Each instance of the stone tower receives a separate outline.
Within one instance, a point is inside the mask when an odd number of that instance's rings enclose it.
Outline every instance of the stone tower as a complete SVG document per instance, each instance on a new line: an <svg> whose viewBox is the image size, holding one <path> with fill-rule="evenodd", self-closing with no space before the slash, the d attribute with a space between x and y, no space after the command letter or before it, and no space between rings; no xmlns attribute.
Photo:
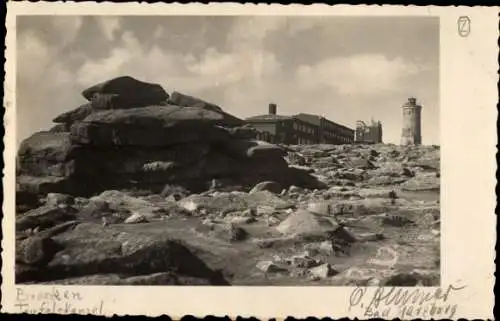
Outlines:
<svg viewBox="0 0 500 321"><path fill-rule="evenodd" d="M415 98L412 97L407 99L409 100L402 106L403 112L403 125L401 141L401 145L419 145L422 143L421 134L421 112L422 106L418 105Z"/></svg>

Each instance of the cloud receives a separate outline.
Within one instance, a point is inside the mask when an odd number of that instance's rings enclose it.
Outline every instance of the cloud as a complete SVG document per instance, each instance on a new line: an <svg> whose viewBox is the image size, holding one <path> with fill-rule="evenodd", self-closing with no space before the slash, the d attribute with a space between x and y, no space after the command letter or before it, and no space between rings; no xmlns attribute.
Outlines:
<svg viewBox="0 0 500 321"><path fill-rule="evenodd" d="M165 35L165 30L163 26L157 26L153 34L153 39L157 40L163 38Z"/></svg>
<svg viewBox="0 0 500 321"><path fill-rule="evenodd" d="M218 85L229 85L243 81L245 82L260 81L271 76L279 71L281 67L274 54L266 51L258 51L254 50L244 51L235 51L222 53L213 48L208 48L200 60L192 63L187 67L191 72L201 77L201 81L214 82Z"/></svg>
<svg viewBox="0 0 500 321"><path fill-rule="evenodd" d="M84 87L90 86L108 79L124 75L128 75L146 81L158 83L165 85L172 85L178 88L196 89L203 80L193 81L193 75L189 67L193 62L195 58L191 55L184 55L178 52L172 52L155 45L150 47L146 46L131 32L127 31L122 34L118 39L118 44L103 59L88 60L77 69L76 74L76 79L79 86ZM205 86L213 86L213 82L208 82Z"/></svg>
<svg viewBox="0 0 500 321"><path fill-rule="evenodd" d="M83 22L83 18L78 16L53 16L50 21L52 25L53 30L57 30L59 36L58 38L62 46L70 45L76 38L82 26Z"/></svg>
<svg viewBox="0 0 500 321"><path fill-rule="evenodd" d="M234 49L251 48L255 49L261 47L264 40L270 33L279 30L287 25L287 17L272 16L268 17L238 17L236 20L227 37L228 42Z"/></svg>
<svg viewBox="0 0 500 321"><path fill-rule="evenodd" d="M59 47L52 46L33 31L29 30L18 34L17 47L17 56L18 62L17 66L16 107L17 116L20 124L17 128L17 143L35 131L45 129L49 126L54 115L54 108L61 111L69 109L78 99L73 96L72 91L73 74L63 59L59 59ZM59 45L70 40L72 32L64 32L65 37Z"/></svg>
<svg viewBox="0 0 500 321"><path fill-rule="evenodd" d="M25 82L30 82L31 79L39 79L43 73L50 60L51 52L47 44L37 36L35 32L29 31L18 35L17 50L17 58L21 63L18 64L17 75L18 81ZM30 64L25 62L37 62Z"/></svg>
<svg viewBox="0 0 500 321"><path fill-rule="evenodd" d="M105 17L97 17L96 20L99 27L102 32L106 38L110 41L114 40L115 38L116 31L118 31L121 27L121 21L120 17L107 16Z"/></svg>
<svg viewBox="0 0 500 321"><path fill-rule="evenodd" d="M54 43L47 42L37 30L31 29L27 29L18 33L17 48L17 58L19 62L17 70L18 81L22 84L26 84L34 87L32 92L37 92L37 87L52 86L63 84L69 80L70 72L64 65L65 59L59 59L60 52L67 46L74 42L77 37L82 25L82 18L72 16L66 17L53 17L50 21L50 26L57 34ZM41 79L50 80L42 82Z"/></svg>
<svg viewBox="0 0 500 321"><path fill-rule="evenodd" d="M315 89L328 87L332 87L342 95L365 94L382 94L400 89L400 82L420 72L422 68L399 57L390 59L383 55L375 54L364 54L345 57L336 57L322 61L313 65L302 65L297 68L296 75L297 81L304 87L310 89Z"/></svg>
<svg viewBox="0 0 500 321"><path fill-rule="evenodd" d="M112 77L126 74L148 81L158 82L172 85L171 90L185 90L195 93L210 87L230 86L237 84L260 82L265 78L271 77L281 70L281 65L274 54L253 45L256 41L260 42L269 30L275 30L279 24L266 24L252 33L245 33L238 38L234 30L228 34L228 39L237 40L231 43L230 47L223 51L212 47L207 48L201 55L185 54L178 51L169 50L157 44L150 46L144 45L148 40L143 39L139 40L133 32L127 31L123 33L116 39L117 44L104 58L86 61L78 70L76 74L77 82L83 86L88 86ZM157 27L151 37L161 37L164 32L163 28ZM244 20L242 25L240 21L235 24L239 30L251 22Z"/></svg>
<svg viewBox="0 0 500 321"><path fill-rule="evenodd" d="M324 24L328 18L326 17L317 16L315 17L300 17L294 18L293 22L287 24L287 32L289 36L295 36L300 32L312 29L318 27L324 26Z"/></svg>

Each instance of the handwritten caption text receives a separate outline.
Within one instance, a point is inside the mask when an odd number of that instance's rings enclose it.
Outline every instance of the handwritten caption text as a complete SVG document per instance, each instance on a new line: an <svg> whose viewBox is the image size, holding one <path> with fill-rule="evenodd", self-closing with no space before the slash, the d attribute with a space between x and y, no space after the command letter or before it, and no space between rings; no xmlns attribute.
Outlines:
<svg viewBox="0 0 500 321"><path fill-rule="evenodd" d="M92 314L103 315L104 301L100 299L91 298L90 300L84 297L80 292L71 290L59 289L55 287L48 289L29 289L28 287L16 288L15 308L21 313L38 314L38 313L61 314Z"/></svg>
<svg viewBox="0 0 500 321"><path fill-rule="evenodd" d="M349 302L350 310L355 309L361 310L362 316L373 318L402 318L400 319L417 318L426 319L447 318L451 319L456 314L458 306L450 301L451 294L466 287L450 285L445 288L421 288L423 287L409 289L400 287L385 287L366 288L358 287L354 289L349 298Z"/></svg>

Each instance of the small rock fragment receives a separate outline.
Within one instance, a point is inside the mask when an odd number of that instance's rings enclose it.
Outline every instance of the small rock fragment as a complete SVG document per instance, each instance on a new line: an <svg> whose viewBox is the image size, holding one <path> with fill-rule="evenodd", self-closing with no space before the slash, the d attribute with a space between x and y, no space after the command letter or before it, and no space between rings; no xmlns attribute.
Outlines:
<svg viewBox="0 0 500 321"><path fill-rule="evenodd" d="M271 261L259 261L256 266L257 268L265 273L274 273L286 271L284 268L282 268L275 264Z"/></svg>
<svg viewBox="0 0 500 321"><path fill-rule="evenodd" d="M138 213L134 213L126 219L125 219L124 223L129 224L140 223L144 223L148 222L147 218L143 215Z"/></svg>
<svg viewBox="0 0 500 321"><path fill-rule="evenodd" d="M266 181L259 183L253 187L249 193L252 194L256 192L263 191L267 191L278 194L282 191L282 188L280 184L276 182L272 181Z"/></svg>
<svg viewBox="0 0 500 321"><path fill-rule="evenodd" d="M338 271L333 268L330 264L326 263L319 266L309 269L309 271L312 275L323 279L329 277L333 276L339 273Z"/></svg>

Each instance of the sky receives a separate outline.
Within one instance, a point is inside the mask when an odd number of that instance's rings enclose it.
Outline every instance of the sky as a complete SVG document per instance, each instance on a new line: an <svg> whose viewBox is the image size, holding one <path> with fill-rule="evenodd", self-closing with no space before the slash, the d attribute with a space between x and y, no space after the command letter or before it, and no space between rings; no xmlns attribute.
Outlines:
<svg viewBox="0 0 500 321"><path fill-rule="evenodd" d="M16 85L17 139L18 143L35 132L50 129L53 118L86 102L81 93L85 88L114 77L128 75L143 81L158 83L169 93L177 91L198 97L221 106L224 110L241 118L267 113L269 102L277 103L279 114L290 115L302 112L318 114L352 128L357 120L380 120L383 126L384 142L399 144L402 127L402 105L412 95L422 104L422 144L439 144L439 19L434 17L256 16L52 16L17 16L17 76Z"/></svg>

